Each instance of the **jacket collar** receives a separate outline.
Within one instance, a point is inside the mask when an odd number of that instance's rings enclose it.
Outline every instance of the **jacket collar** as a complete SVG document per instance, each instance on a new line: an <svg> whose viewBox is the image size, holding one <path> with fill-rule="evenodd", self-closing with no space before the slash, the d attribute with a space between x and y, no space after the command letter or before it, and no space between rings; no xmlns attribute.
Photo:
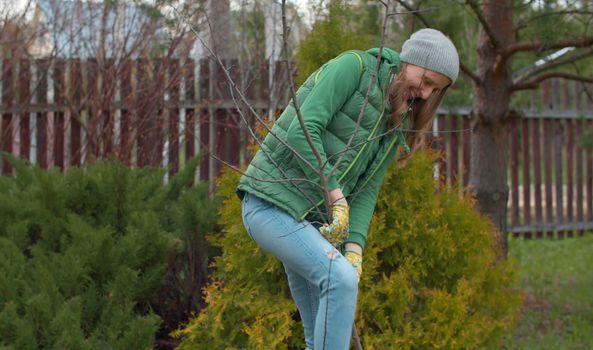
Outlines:
<svg viewBox="0 0 593 350"><path fill-rule="evenodd" d="M393 75L399 71L400 63L401 61L398 53L391 49L384 46L381 50L381 63L378 74L379 76L379 86L385 96L391 79ZM372 48L366 51L368 53L375 57L375 58L379 56L380 48ZM390 105L387 100L386 107L388 110L392 110Z"/></svg>

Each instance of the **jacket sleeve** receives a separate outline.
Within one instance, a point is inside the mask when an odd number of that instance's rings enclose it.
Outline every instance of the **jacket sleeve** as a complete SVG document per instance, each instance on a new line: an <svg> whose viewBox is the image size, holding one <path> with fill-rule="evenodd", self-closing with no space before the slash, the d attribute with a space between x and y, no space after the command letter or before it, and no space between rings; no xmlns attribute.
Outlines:
<svg viewBox="0 0 593 350"><path fill-rule="evenodd" d="M310 136L315 147L321 156L321 160L325 163L327 159L326 153L323 147L321 136L333 117L357 89L360 78L360 66L355 55L351 54L344 54L330 61L323 66L316 78L316 82L306 98L301 105L300 109L304 125ZM316 169L311 169L305 162L297 158L299 164L307 178L315 181L319 179L318 173L320 168L318 160L306 138L297 116L295 116L287 131L287 143ZM340 187L334 173L328 182L328 191ZM331 169L331 164L326 164L323 171L327 175Z"/></svg>
<svg viewBox="0 0 593 350"><path fill-rule="evenodd" d="M389 153L386 160L380 166L377 170L369 169L367 174L365 173L358 182L352 192L354 194L349 198L350 216L349 236L345 242L351 242L359 244L363 249L366 244L368 231L383 180L389 166L393 163L398 147L396 146ZM370 178L367 176L373 176Z"/></svg>

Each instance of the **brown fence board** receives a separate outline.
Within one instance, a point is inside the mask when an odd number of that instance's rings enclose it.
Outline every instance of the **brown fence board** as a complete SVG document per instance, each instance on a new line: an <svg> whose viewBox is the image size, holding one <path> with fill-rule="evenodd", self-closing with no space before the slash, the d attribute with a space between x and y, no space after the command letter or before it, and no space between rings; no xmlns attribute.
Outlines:
<svg viewBox="0 0 593 350"><path fill-rule="evenodd" d="M30 132L30 114L27 110L27 106L31 101L31 92L30 90L31 74L30 60L26 59L22 59L19 64L18 93L18 100L21 111L19 114L19 153L20 157L25 159L30 160L31 135Z"/></svg>
<svg viewBox="0 0 593 350"><path fill-rule="evenodd" d="M70 148L69 152L70 162L71 165L78 166L82 164L82 126L81 119L84 100L88 98L84 94L82 61L78 60L73 60L70 62L71 72L68 76L69 100L71 105L70 124Z"/></svg>
<svg viewBox="0 0 593 350"><path fill-rule="evenodd" d="M169 144L168 161L170 165L169 173L172 175L178 171L179 167L179 122L180 108L171 108L167 111L169 112L168 134ZM168 81L167 85L169 92L169 98L173 105L178 105L180 100L180 90L181 80L183 73L181 69L179 60L175 59L170 62L168 76Z"/></svg>
<svg viewBox="0 0 593 350"><path fill-rule="evenodd" d="M70 164L76 166L80 166L82 163L81 154L82 146L82 142L81 138L82 130L81 124L78 116L74 116L71 118L70 127L71 153L70 158Z"/></svg>
<svg viewBox="0 0 593 350"><path fill-rule="evenodd" d="M583 203L584 199L583 194L585 192L584 183L584 171L583 162L584 158L583 156L584 152L583 148L577 145L575 150L576 152L576 218L578 222L584 222L584 207ZM577 120L576 139L579 140L581 139L582 131L585 126L585 120Z"/></svg>
<svg viewBox="0 0 593 350"><path fill-rule="evenodd" d="M450 116L450 128L451 132L450 137L449 147L448 149L451 167L449 173L450 181L451 185L455 185L458 181L459 165L459 155L458 134L456 131L458 128L458 116Z"/></svg>
<svg viewBox="0 0 593 350"><path fill-rule="evenodd" d="M566 195L567 199L567 203L566 210L567 210L566 217L567 221L571 222L574 218L574 210L573 206L574 200L573 189L574 181L573 183L574 173L574 129L572 120L567 120L565 121L567 136L567 141L565 145L566 163L566 174L567 178L566 187L567 191Z"/></svg>
<svg viewBox="0 0 593 350"><path fill-rule="evenodd" d="M559 123L555 123L554 128L554 147L553 151L554 161L554 176L555 182L554 186L555 192L555 207L556 223L564 223L565 219L563 211L563 154L562 154L564 138L564 127Z"/></svg>
<svg viewBox="0 0 593 350"><path fill-rule="evenodd" d="M448 174L448 169L449 165L445 153L448 148L448 133L447 133L449 121L449 117L442 117L438 122L438 131L439 133L437 146L439 147L438 149L442 151L442 155L439 159L439 172L440 180L445 184L447 184Z"/></svg>
<svg viewBox="0 0 593 350"><path fill-rule="evenodd" d="M37 133L36 138L36 157L37 163L41 168L48 168L48 126L49 112L43 112L41 113L37 113L36 120L36 129ZM50 61L45 59L36 62L36 70L37 72L36 77L37 85L35 88L34 92L37 103L44 105L47 104L48 75L49 71Z"/></svg>
<svg viewBox="0 0 593 350"><path fill-rule="evenodd" d="M534 119L532 122L531 134L533 161L534 184L535 216L535 223L543 223L542 197L542 177L541 166L542 162L541 153L541 144L542 138L540 137L541 119ZM542 232L537 232L536 234L538 238L542 236Z"/></svg>
<svg viewBox="0 0 593 350"><path fill-rule="evenodd" d="M552 147L554 143L552 138L553 128L554 124L552 120L544 120L544 138L547 142L544 142L544 177L545 199L546 222L554 222L555 220L553 209L553 201L552 156Z"/></svg>
<svg viewBox="0 0 593 350"><path fill-rule="evenodd" d="M542 97L541 104L544 109L553 109L553 104L549 101L551 101L551 79L547 79L549 80L545 80L540 84L541 88L541 95Z"/></svg>
<svg viewBox="0 0 593 350"><path fill-rule="evenodd" d="M519 183L518 179L519 167L519 127L520 119L513 119L510 123L510 158L511 204L511 225L515 226L520 225L519 218Z"/></svg>
<svg viewBox="0 0 593 350"><path fill-rule="evenodd" d="M12 153L12 137L13 133L12 120L12 114L5 114L1 116L1 128L2 132L1 136L2 144L2 151L9 153ZM2 166L2 174L8 175L12 173L12 167L7 159L3 159Z"/></svg>
<svg viewBox="0 0 593 350"><path fill-rule="evenodd" d="M185 110L185 127L184 134L186 158L190 158L196 155L195 134L196 121L195 116L195 108L190 108ZM193 100L197 99L195 85L195 66L194 61L188 60L184 66L184 73L185 91L184 100Z"/></svg>
<svg viewBox="0 0 593 350"><path fill-rule="evenodd" d="M15 68L11 60L5 59L2 64L3 70L3 74L1 75L2 93L1 103L5 106L12 106L14 101L14 80ZM1 144L1 150L8 153L13 153L13 139L14 135L13 128L13 117L11 113L3 113L1 116L1 130L0 136ZM2 159L2 163L1 170L2 174L12 174L12 167L6 159Z"/></svg>
<svg viewBox="0 0 593 350"><path fill-rule="evenodd" d="M464 131L463 134L463 186L467 186L469 183L470 168L471 154L471 133L470 126L471 124L469 116L463 116L463 125L462 127Z"/></svg>
<svg viewBox="0 0 593 350"><path fill-rule="evenodd" d="M199 129L199 137L200 149L205 151L201 154L203 154L203 160L200 166L200 179L204 180L208 179L209 175L209 164L208 157L210 157L208 149L210 136L209 133L210 126L209 119L209 113L208 109L200 109L199 122L198 121Z"/></svg>
<svg viewBox="0 0 593 350"><path fill-rule="evenodd" d="M19 146L19 154L21 158L26 159L30 161L30 147L31 149L30 134L31 125L30 120L30 113L21 113L19 119L19 131L20 135L19 137L20 141Z"/></svg>
<svg viewBox="0 0 593 350"><path fill-rule="evenodd" d="M521 152L522 156L522 170L523 202L523 214L524 224L531 224L531 194L530 187L531 183L530 178L530 163L531 163L529 147L529 119L523 119L521 125L521 144L522 148Z"/></svg>
<svg viewBox="0 0 593 350"><path fill-rule="evenodd" d="M195 139L195 109L187 109L185 116L186 120L184 133L185 131L184 141L185 139L185 149L186 157L189 158L196 156Z"/></svg>
<svg viewBox="0 0 593 350"><path fill-rule="evenodd" d="M593 221L593 150L586 150L587 158L587 221ZM587 121L588 130L593 130L593 121Z"/></svg>
<svg viewBox="0 0 593 350"><path fill-rule="evenodd" d="M66 128L66 119L63 112L55 112L53 120L54 120L53 135L53 144L54 166L58 167L59 169L64 170L65 166L64 151L64 144L65 140L64 135L64 131Z"/></svg>
<svg viewBox="0 0 593 350"><path fill-rule="evenodd" d="M66 163L64 158L65 144L65 140L64 133L67 128L67 121L63 111L54 112L53 143L54 166L55 166L62 170L65 169L65 165ZM61 105L67 103L66 90L66 62L63 60L57 60L54 64L53 70L54 72L53 76L54 88L54 102Z"/></svg>

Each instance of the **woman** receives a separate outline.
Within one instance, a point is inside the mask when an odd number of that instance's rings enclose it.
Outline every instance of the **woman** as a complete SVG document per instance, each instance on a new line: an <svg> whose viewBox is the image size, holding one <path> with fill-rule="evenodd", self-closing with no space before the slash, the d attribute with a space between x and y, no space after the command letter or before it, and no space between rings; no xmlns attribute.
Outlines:
<svg viewBox="0 0 593 350"><path fill-rule="evenodd" d="M411 36L404 44L400 55L388 48L346 52L325 64L310 76L297 92L296 98L304 124L299 121L292 100L273 126L239 183L237 193L242 200L243 222L252 239L264 249L279 258L284 266L292 296L296 303L303 323L307 349L348 349L355 310L358 281L362 272L362 255L366 242L368 229L384 174L394 158L404 163L420 145L423 132L431 128L433 118L446 90L457 79L459 67L458 55L453 43L438 30L422 29ZM321 176L318 155L325 166L326 193L320 183ZM324 197L330 200L331 218L324 217ZM330 170L341 157L335 172ZM377 58L381 51L381 60L377 69ZM399 145L405 151L398 156ZM407 128L416 132L403 133ZM351 147L346 147L352 135ZM330 222L322 225L325 218ZM313 151L311 141L318 153Z"/></svg>

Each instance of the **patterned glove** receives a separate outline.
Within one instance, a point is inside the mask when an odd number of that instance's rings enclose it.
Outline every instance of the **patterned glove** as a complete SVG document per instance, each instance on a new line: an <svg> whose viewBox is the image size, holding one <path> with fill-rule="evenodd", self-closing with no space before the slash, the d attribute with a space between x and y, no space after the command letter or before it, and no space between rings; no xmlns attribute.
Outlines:
<svg viewBox="0 0 593 350"><path fill-rule="evenodd" d="M356 270L357 271L358 281L360 281L360 278L362 274L362 262L363 260L362 255L356 252L352 251L346 251L344 254L345 258L351 263Z"/></svg>
<svg viewBox="0 0 593 350"><path fill-rule="evenodd" d="M341 244L348 236L349 228L349 208L347 204L337 203L331 206L332 216L332 222L329 224L325 224L318 229L328 242L334 246Z"/></svg>

